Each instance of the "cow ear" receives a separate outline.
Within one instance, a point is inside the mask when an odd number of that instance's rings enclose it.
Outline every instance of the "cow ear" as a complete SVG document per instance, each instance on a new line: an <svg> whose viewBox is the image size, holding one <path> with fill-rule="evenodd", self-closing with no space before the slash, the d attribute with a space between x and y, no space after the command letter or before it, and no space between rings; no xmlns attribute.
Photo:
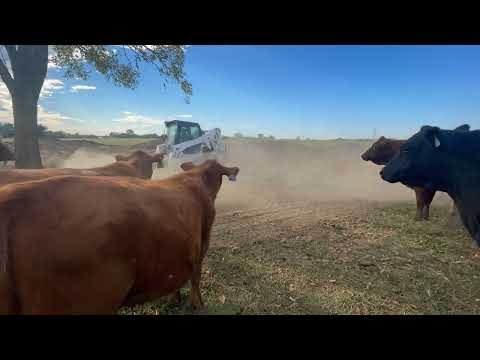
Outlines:
<svg viewBox="0 0 480 360"><path fill-rule="evenodd" d="M165 154L159 153L161 154L156 154L152 156L152 162L162 162L164 155Z"/></svg>
<svg viewBox="0 0 480 360"><path fill-rule="evenodd" d="M183 163L180 165L181 167L184 171L188 171L196 167L195 166L192 162L185 162L187 163Z"/></svg>
<svg viewBox="0 0 480 360"><path fill-rule="evenodd" d="M424 127L423 132L425 136L432 144L433 148L438 148L441 144L441 142L439 138L440 129L441 128L428 126L429 127Z"/></svg>
<svg viewBox="0 0 480 360"><path fill-rule="evenodd" d="M466 132L470 131L470 126L467 124L463 124L465 125L462 125L454 129L454 131L462 132Z"/></svg>
<svg viewBox="0 0 480 360"><path fill-rule="evenodd" d="M432 130L433 128L434 127L427 125L425 125L421 127L420 132L425 133L426 133Z"/></svg>

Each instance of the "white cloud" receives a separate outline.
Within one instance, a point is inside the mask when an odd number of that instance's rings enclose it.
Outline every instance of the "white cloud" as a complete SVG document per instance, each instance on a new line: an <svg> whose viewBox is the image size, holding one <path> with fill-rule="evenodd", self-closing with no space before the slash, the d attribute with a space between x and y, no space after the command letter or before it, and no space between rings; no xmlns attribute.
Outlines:
<svg viewBox="0 0 480 360"><path fill-rule="evenodd" d="M78 131L79 127L83 122L83 120L74 119L64 114L54 111L47 111L40 103L37 109L38 123L46 126L53 131L58 131L60 130L72 132ZM0 82L0 122L4 122L13 123L13 115L11 97L6 86L3 82ZM42 92L47 91L47 94L51 94L55 89L59 88L60 84L55 81L47 81L50 80L56 80L54 79L47 79Z"/></svg>
<svg viewBox="0 0 480 360"><path fill-rule="evenodd" d="M48 65L48 69L59 69L60 67L56 65L52 62L49 60Z"/></svg>
<svg viewBox="0 0 480 360"><path fill-rule="evenodd" d="M134 124L138 127L146 128L151 127L155 125L160 125L164 122L161 120L152 118L148 116L141 115L126 111L124 111L123 113L122 111L123 117L111 120L114 122L119 123Z"/></svg>
<svg viewBox="0 0 480 360"><path fill-rule="evenodd" d="M55 91L60 90L64 88L64 84L63 81L56 79L46 79L44 82L40 95L40 98L46 98L51 96Z"/></svg>
<svg viewBox="0 0 480 360"><path fill-rule="evenodd" d="M191 118L194 116L190 114L182 114L180 115L175 115L175 117L182 118Z"/></svg>
<svg viewBox="0 0 480 360"><path fill-rule="evenodd" d="M74 92L85 91L92 90L96 90L96 86L86 85L76 85L72 86L70 91L76 93Z"/></svg>
<svg viewBox="0 0 480 360"><path fill-rule="evenodd" d="M123 132L130 129L140 134L145 133L149 133L154 132L158 133L162 132L164 120L159 119L150 117L151 116L142 115L127 111L123 111L121 117L112 120L112 125L108 132Z"/></svg>
<svg viewBox="0 0 480 360"><path fill-rule="evenodd" d="M0 122L7 122L12 123L13 121L13 116L11 98L10 94L6 86L3 82L0 82Z"/></svg>

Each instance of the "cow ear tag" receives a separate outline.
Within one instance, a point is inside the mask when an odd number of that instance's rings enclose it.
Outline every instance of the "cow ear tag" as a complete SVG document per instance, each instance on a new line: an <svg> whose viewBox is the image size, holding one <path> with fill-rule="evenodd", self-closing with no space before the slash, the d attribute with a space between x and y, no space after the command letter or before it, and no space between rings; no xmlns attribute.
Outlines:
<svg viewBox="0 0 480 360"><path fill-rule="evenodd" d="M434 144L435 148L438 148L440 146L440 142L436 136L434 136Z"/></svg>

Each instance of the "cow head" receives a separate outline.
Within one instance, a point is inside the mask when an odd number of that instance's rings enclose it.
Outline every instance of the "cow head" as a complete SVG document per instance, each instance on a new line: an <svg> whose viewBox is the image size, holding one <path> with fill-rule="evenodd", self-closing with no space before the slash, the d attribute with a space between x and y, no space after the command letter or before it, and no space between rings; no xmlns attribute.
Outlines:
<svg viewBox="0 0 480 360"><path fill-rule="evenodd" d="M139 150L134 152L130 156L116 155L115 157L116 161L124 161L128 162L137 169L140 173L142 178L146 179L150 179L153 174L153 169L152 167L153 163L157 163L159 167L163 167L163 160L164 154L159 154L151 155Z"/></svg>
<svg viewBox="0 0 480 360"><path fill-rule="evenodd" d="M222 178L224 175L228 177L230 181L236 181L236 177L239 172L239 167L226 167L214 160L208 160L200 165L195 165L191 162L181 164L181 167L184 171L201 176L204 183L207 187L214 199L218 193L222 184Z"/></svg>
<svg viewBox="0 0 480 360"><path fill-rule="evenodd" d="M381 136L372 146L361 155L361 158L365 161L371 161L377 165L384 165L390 161L395 155L396 151L392 144L392 140L388 139L383 136Z"/></svg>
<svg viewBox="0 0 480 360"><path fill-rule="evenodd" d="M453 138L458 138L458 135L469 131L469 125L463 125L453 130L443 130L437 127L429 126L423 126L418 133L414 135L400 147L400 151L380 172L382 179L391 183L401 182L408 185L421 187L432 190L448 191L447 171L445 171L445 164L451 161L452 145Z"/></svg>

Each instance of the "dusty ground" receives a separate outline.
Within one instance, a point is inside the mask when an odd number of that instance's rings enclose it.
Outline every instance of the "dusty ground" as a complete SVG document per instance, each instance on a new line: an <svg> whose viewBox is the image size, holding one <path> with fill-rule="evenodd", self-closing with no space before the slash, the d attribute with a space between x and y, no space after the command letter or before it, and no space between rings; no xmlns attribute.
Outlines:
<svg viewBox="0 0 480 360"><path fill-rule="evenodd" d="M450 216L451 200L444 194L437 194L431 212L431 220L427 222L414 222L415 204L413 192L401 185L392 185L381 181L378 175L379 167L361 160L360 155L370 144L362 141L286 141L228 140L228 164L239 166L241 170L236 183L225 181L217 200L217 217L213 230L210 249L205 263L202 286L206 307L201 313L216 314L480 314L480 259L472 249L470 239L454 217ZM67 167L92 167L112 162L114 153L124 153L139 148L153 152L157 143L111 145L102 145L78 141L69 144L53 143L42 145L44 162ZM184 307L172 307L158 301L133 308L123 308L120 314L190 314ZM167 172L160 169L155 172L154 178L166 176ZM182 292L188 295L188 285Z"/></svg>

